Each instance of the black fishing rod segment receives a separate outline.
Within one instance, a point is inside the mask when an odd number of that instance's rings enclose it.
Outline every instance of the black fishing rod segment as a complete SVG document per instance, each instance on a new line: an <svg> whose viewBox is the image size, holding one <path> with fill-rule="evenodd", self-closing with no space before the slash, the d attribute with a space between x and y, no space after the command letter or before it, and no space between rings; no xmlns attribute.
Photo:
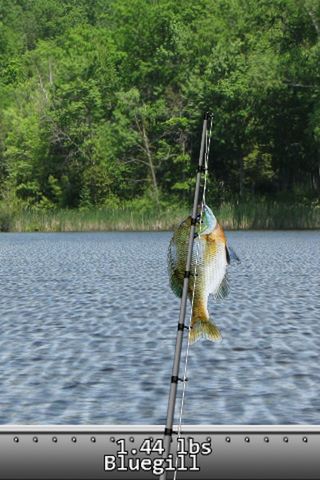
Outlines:
<svg viewBox="0 0 320 480"><path fill-rule="evenodd" d="M177 383L179 381L184 382L188 381L188 378L187 377L184 379L177 376L172 376L171 379L171 383Z"/></svg>
<svg viewBox="0 0 320 480"><path fill-rule="evenodd" d="M194 276L195 277L199 275L197 273L193 273L190 271L185 271L184 276L184 278L190 278L190 276ZM194 238L196 238L195 236Z"/></svg>
<svg viewBox="0 0 320 480"><path fill-rule="evenodd" d="M180 307L179 320L179 324L177 332L175 349L171 379L179 379L179 371L185 322L186 310L192 257L194 239L199 235L195 233L196 222L191 222L185 271ZM203 188L200 196L201 178L202 174L206 172L206 162L209 153L208 131L208 121L211 121L212 115L207 111L204 116L201 142L198 166L196 178L196 183L193 207L191 218L196 219L198 214L199 206L199 198L201 198L200 208L202 213L204 196ZM169 395L168 403L166 424L163 443L164 451L163 460L166 461L170 453L170 445L172 441L172 436L177 390L178 381L171 381ZM160 480L166 480L167 476L166 469L160 477Z"/></svg>
<svg viewBox="0 0 320 480"><path fill-rule="evenodd" d="M196 171L198 172L196 173L204 173L208 171L208 170L205 166L201 165L202 166L198 166Z"/></svg>
<svg viewBox="0 0 320 480"><path fill-rule="evenodd" d="M177 432L172 429L165 428L164 435L166 436L170 436L171 438L172 434L178 434L178 432Z"/></svg>
<svg viewBox="0 0 320 480"><path fill-rule="evenodd" d="M182 324L178 323L178 330L181 330L182 331L186 329L187 330L189 330L189 326Z"/></svg>
<svg viewBox="0 0 320 480"><path fill-rule="evenodd" d="M191 218L191 225L197 225L195 224L200 223L201 218L201 214L197 214L195 218Z"/></svg>

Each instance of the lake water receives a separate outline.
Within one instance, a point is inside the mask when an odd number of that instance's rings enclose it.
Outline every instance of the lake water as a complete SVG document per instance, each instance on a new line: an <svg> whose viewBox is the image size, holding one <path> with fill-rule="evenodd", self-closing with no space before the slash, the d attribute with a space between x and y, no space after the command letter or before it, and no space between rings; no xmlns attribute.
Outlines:
<svg viewBox="0 0 320 480"><path fill-rule="evenodd" d="M69 424L164 424L165 420L180 301L169 289L165 258L171 233L113 233L29 234L0 234L0 423ZM228 298L218 303L210 301L209 310L224 336L220 343L204 341L191 345L188 366L188 378L182 424L320 424L320 361L320 231L291 232L230 232L227 237L241 259L241 263L230 266L231 290ZM182 388L180 384L176 421Z"/></svg>

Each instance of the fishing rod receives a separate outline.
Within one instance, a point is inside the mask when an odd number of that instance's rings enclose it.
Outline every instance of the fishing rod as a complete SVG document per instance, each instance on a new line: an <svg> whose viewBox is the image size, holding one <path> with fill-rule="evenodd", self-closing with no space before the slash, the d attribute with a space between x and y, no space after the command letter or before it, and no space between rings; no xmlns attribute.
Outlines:
<svg viewBox="0 0 320 480"><path fill-rule="evenodd" d="M208 124L212 122L212 115L208 112L204 114L201 142L199 158L197 170L196 181L192 214L185 271L184 276L177 333L171 381L169 395L167 413L166 425L164 433L163 446L163 458L165 462L169 456L173 432L173 426L178 384L179 381L186 382L188 378L179 378L179 371L181 356L184 330L189 330L190 327L185 325L186 310L190 276L191 276L191 266L194 240L197 235L195 231L196 225L201 221L203 206L204 194L204 190L202 191L201 206L201 213L198 215L198 209L202 174L207 172L207 161L209 152L208 137ZM163 473L159 478L162 480L167 480L166 468Z"/></svg>

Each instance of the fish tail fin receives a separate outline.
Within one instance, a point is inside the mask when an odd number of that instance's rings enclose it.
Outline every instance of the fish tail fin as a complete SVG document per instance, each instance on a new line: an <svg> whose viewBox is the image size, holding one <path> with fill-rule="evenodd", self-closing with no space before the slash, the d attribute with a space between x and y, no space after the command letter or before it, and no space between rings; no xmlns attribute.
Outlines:
<svg viewBox="0 0 320 480"><path fill-rule="evenodd" d="M208 318L201 318L197 317L199 318L192 319L190 335L190 344L194 343L202 338L212 341L218 341L222 339L222 337L218 327L214 324L212 320Z"/></svg>

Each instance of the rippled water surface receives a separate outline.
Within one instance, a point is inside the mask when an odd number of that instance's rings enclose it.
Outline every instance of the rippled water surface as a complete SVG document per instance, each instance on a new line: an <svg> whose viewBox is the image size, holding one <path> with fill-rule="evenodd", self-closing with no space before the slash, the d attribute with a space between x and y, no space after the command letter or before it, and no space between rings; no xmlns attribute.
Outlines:
<svg viewBox="0 0 320 480"><path fill-rule="evenodd" d="M36 234L0 234L0 423L69 424L163 424L165 420L179 309L179 301L169 289L166 268L166 256L170 233L126 233ZM199 342L190 347L183 423L202 424L251 424L320 423L320 361L320 232L230 232L227 237L243 262L230 267L231 291L227 299L218 303L210 301L209 310L222 331L223 339L221 343Z"/></svg>

